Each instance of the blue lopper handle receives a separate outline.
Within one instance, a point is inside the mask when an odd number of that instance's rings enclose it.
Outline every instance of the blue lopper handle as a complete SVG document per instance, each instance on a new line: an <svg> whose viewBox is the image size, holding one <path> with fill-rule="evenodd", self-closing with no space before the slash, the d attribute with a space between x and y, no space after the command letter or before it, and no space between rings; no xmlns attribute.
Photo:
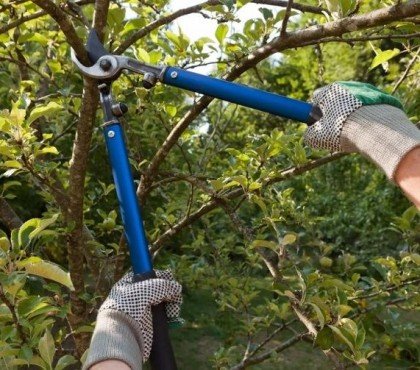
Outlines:
<svg viewBox="0 0 420 370"><path fill-rule="evenodd" d="M199 74L174 67L167 67L162 78L163 83L199 93L269 113L309 124L313 123L322 117L322 113L318 107L303 101L298 100L239 84Z"/></svg>

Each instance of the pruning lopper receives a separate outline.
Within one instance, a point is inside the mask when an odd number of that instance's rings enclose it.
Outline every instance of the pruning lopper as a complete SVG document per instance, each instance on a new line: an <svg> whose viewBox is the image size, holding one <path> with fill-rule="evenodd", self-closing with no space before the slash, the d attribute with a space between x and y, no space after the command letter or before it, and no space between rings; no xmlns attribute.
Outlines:
<svg viewBox="0 0 420 370"><path fill-rule="evenodd" d="M158 82L195 92L305 123L310 125L322 118L322 113L319 107L308 103L235 83L199 74L174 67L149 65L128 57L110 54L104 47L98 37L96 31L92 30L89 35L86 49L92 66L83 66L72 49L70 57L83 74L97 81L104 115L103 129L118 199L126 237L129 248L131 262L135 276L135 282L157 277L154 272L132 175L130 168L124 135L119 119L128 109L124 104L114 102L111 92L112 82L120 76L123 69L143 75L143 86L149 90ZM150 359L153 370L176 370L177 368L169 336L164 303L152 307L154 336Z"/></svg>

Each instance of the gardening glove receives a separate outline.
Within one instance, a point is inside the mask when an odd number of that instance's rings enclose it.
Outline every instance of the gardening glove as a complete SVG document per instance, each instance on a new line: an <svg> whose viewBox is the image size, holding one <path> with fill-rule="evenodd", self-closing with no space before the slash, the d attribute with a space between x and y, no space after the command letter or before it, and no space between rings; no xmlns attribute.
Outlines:
<svg viewBox="0 0 420 370"><path fill-rule="evenodd" d="M123 361L134 370L142 370L142 362L147 361L151 350L153 338L153 330L151 306L166 302L166 314L170 323L180 321L179 317L182 300L181 292L183 287L175 281L170 270L161 271L157 270L155 278L139 282L133 282L133 273L129 272L113 286L109 295L100 308L88 355L83 369L88 369L95 364L102 361L112 359Z"/></svg>
<svg viewBox="0 0 420 370"><path fill-rule="evenodd" d="M379 90L372 85L358 82L348 81L346 82L336 82L315 91L313 98L313 103L319 106L323 113L323 117L313 125L308 128L304 138L306 143L314 148L345 152L354 152L362 154L383 170L389 179L393 180L398 165L407 153L420 145L420 131L408 119L399 100L394 97Z"/></svg>

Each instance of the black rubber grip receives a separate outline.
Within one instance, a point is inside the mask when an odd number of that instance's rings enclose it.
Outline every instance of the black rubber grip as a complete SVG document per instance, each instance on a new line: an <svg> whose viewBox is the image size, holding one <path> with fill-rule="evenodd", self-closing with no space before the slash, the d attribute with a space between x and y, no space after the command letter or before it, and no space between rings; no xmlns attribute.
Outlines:
<svg viewBox="0 0 420 370"><path fill-rule="evenodd" d="M177 370L176 362L169 335L169 330L165 308L165 303L163 302L158 305L152 306L153 334L153 340L150 358L151 366L153 370ZM150 271L152 272L141 274L136 274L133 279L134 282L142 281L154 278L156 278L155 271Z"/></svg>
<svg viewBox="0 0 420 370"><path fill-rule="evenodd" d="M309 118L307 122L308 126L310 126L321 119L323 115L322 111L321 111L320 107L314 105L310 113Z"/></svg>
<svg viewBox="0 0 420 370"><path fill-rule="evenodd" d="M166 313L165 310L165 302L152 307L153 323L153 343L150 358L151 366L153 370L176 370L177 367L174 354L170 340Z"/></svg>

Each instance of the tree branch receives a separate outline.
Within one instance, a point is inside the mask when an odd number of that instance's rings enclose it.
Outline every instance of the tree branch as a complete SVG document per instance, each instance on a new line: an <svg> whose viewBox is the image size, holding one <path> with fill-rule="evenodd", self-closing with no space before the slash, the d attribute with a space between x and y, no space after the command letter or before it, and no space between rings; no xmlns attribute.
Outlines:
<svg viewBox="0 0 420 370"><path fill-rule="evenodd" d="M387 24L403 19L416 16L420 14L420 4L417 2L408 2L392 6L379 9L365 14L357 15L326 23L322 25L311 26L305 29L289 33L286 37L278 37L265 45L257 49L241 61L226 77L227 80L232 80L237 78L243 73L274 53L288 49L302 46L309 42L313 42L328 37L339 37L345 34L369 28L371 28Z"/></svg>
<svg viewBox="0 0 420 370"><path fill-rule="evenodd" d="M97 32L100 40L103 40L103 30L106 25L109 6L110 0L97 0L95 3L95 10L94 14L93 27Z"/></svg>
<svg viewBox="0 0 420 370"><path fill-rule="evenodd" d="M177 234L187 226L191 224L213 210L220 206L220 197L226 200L230 200L244 194L243 189L240 187L232 190L228 194L218 195L218 199L214 199L202 206L196 211L190 214L190 216L185 218L167 230L154 241L151 248L151 252L156 252L163 244L167 240ZM307 164L300 167L295 167L282 171L278 176L264 181L262 186L268 186L274 183L280 182L301 174L347 155L343 153L335 153L335 154L312 161Z"/></svg>
<svg viewBox="0 0 420 370"><path fill-rule="evenodd" d="M0 197L0 219L6 226L9 230L11 230L19 228L23 223L21 219L19 217L8 203L4 197Z"/></svg>
<svg viewBox="0 0 420 370"><path fill-rule="evenodd" d="M209 0L200 4L178 10L151 23L144 27L140 30L132 34L126 39L122 43L114 52L116 54L120 54L122 53L135 42L149 34L153 30L162 26L168 24L176 19L186 15L199 12L206 8L206 7L221 4L220 0ZM319 14L328 13L328 11L318 7L300 4L293 4L292 8L305 12L309 12ZM254 0L253 3L259 4L279 6L286 7L289 1L268 0Z"/></svg>
<svg viewBox="0 0 420 370"><path fill-rule="evenodd" d="M83 212L85 181L89 152L91 141L95 116L98 103L98 94L96 82L88 78L84 78L84 89L80 114L76 129L76 134L72 151L72 157L69 164L68 211L68 223L73 225L72 231L67 234L67 249L70 273L75 289L70 295L71 301L71 314L69 317L69 322L73 329L84 322L86 311L86 306L85 301L78 297L85 291L84 282L84 265L82 257L86 248L86 240L84 236ZM76 338L77 353L81 356L89 345L89 333L77 333Z"/></svg>
<svg viewBox="0 0 420 370"><path fill-rule="evenodd" d="M303 339L303 338L309 334L305 332L306 333L301 333L296 335L274 347L266 351L258 356L250 357L243 361L241 363L230 368L230 370L242 370L251 365L258 364L271 357L274 353L278 353L283 351L292 346Z"/></svg>
<svg viewBox="0 0 420 370"><path fill-rule="evenodd" d="M331 14L328 10L321 7L313 6L304 4L294 3L293 3L291 7L293 9L300 10L298 11L317 14L323 15L324 14ZM253 0L252 3L267 5L283 7L287 7L289 2L290 1L270 0Z"/></svg>
<svg viewBox="0 0 420 370"><path fill-rule="evenodd" d="M397 290L402 287L410 285L418 285L420 282L420 278L416 279L415 279L404 281L397 285L393 285L386 287L382 288L378 291L372 293L368 293L360 296L349 298L351 300L357 300L371 298L377 296L386 292L391 292ZM367 291L371 289L366 289Z"/></svg>
<svg viewBox="0 0 420 370"><path fill-rule="evenodd" d="M0 34L4 33L11 29L15 28L24 23L31 20L39 18L48 14L49 13L43 10L38 12L37 12L24 16L23 16L16 20L2 27L0 27ZM74 2L77 5L84 5L89 4L94 2L96 0L82 0Z"/></svg>
<svg viewBox="0 0 420 370"><path fill-rule="evenodd" d="M0 28L0 34L4 33L10 30L11 29L15 28L24 23L31 20L39 18L48 14L47 12L42 10L42 11L37 12L26 16L22 16L22 17L1 27Z"/></svg>
<svg viewBox="0 0 420 370"><path fill-rule="evenodd" d="M319 40L313 40L303 44L300 46L306 46L332 42L342 42L351 44L355 42L359 42L379 40L405 39L414 39L420 37L420 32L415 33L407 34L388 35L384 35L364 36L347 38L337 37L331 37L323 38Z"/></svg>

